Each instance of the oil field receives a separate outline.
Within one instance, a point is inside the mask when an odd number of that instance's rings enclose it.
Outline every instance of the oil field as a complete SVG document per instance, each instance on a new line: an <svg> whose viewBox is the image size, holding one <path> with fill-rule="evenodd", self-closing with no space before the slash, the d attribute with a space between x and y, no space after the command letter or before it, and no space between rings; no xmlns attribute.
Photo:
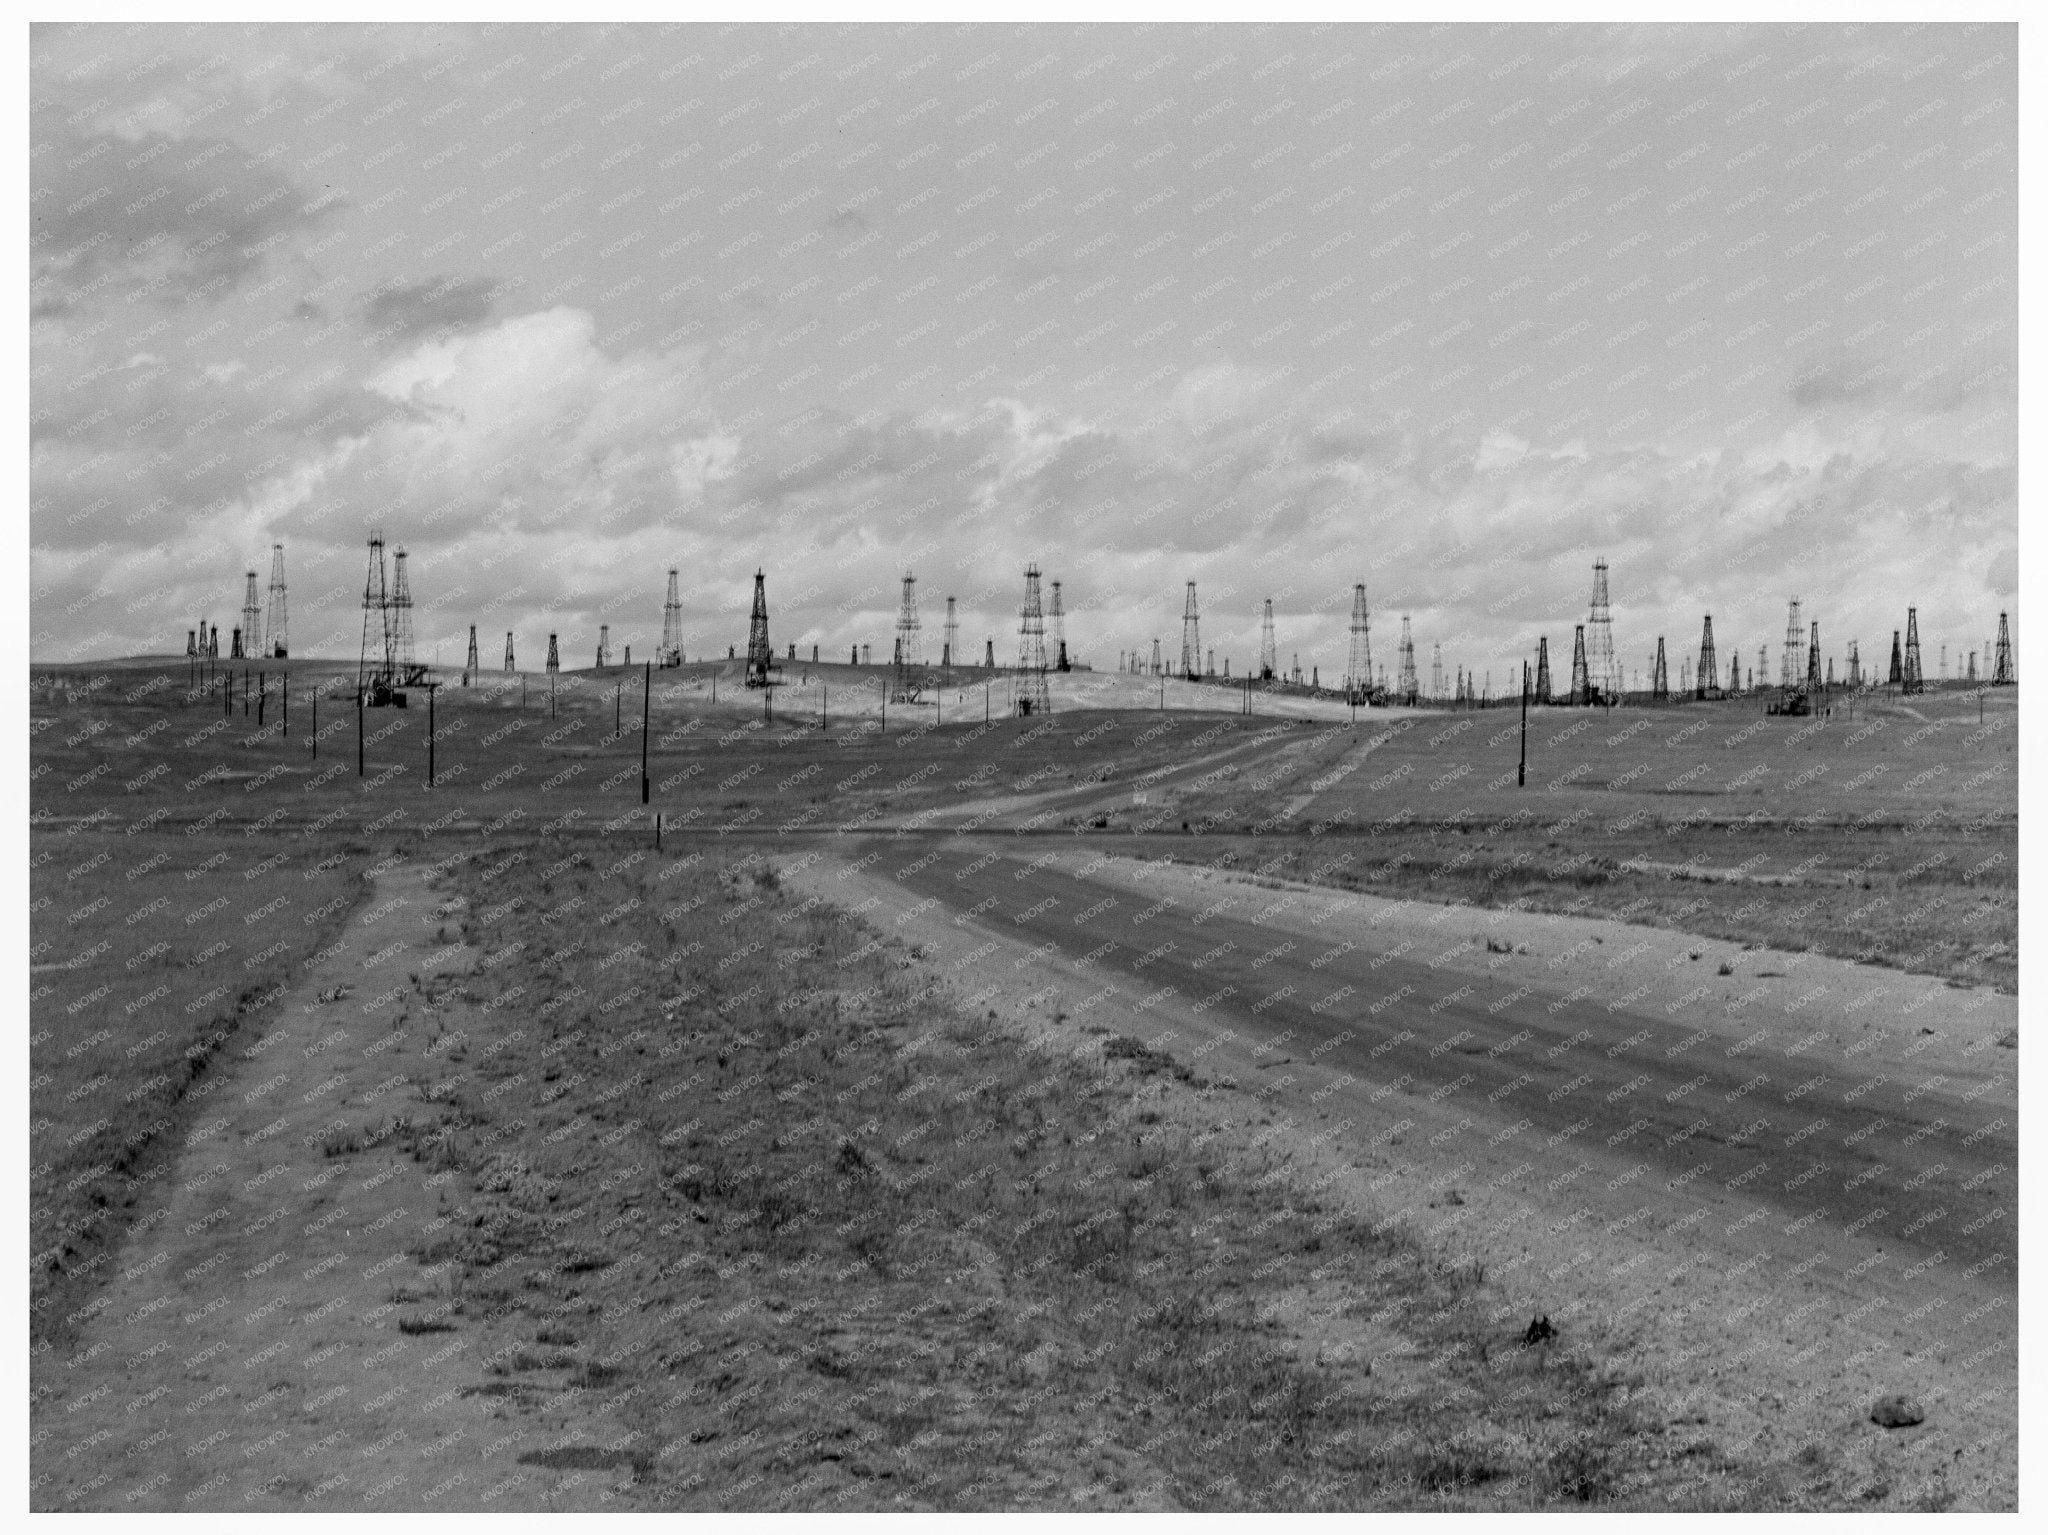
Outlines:
<svg viewBox="0 0 2048 1535"><path fill-rule="evenodd" d="M2020 653L2016 25L1357 23L45 25L30 30L27 744L27 1504L37 1513L489 1513L2006 1512L2020 1507Z"/></svg>
<svg viewBox="0 0 2048 1535"><path fill-rule="evenodd" d="M745 661L469 678L413 669L411 707L366 707L355 666L275 657L247 669L181 659L39 669L33 678L33 1307L38 1505L302 1507L1437 1506L1907 1507L2008 1496L2015 1390L2016 687L1864 689L1801 721L1757 698L1531 712L1443 706L1275 715L1284 698L1061 698L1035 714L1013 674L887 711L889 669L819 663L781 689L748 689ZM1938 1427L1909 1445L1866 1421L1871 1402L1904 1390ZM197 1447L320 1446L318 1479ZM173 1396L183 1418L130 1409Z"/></svg>

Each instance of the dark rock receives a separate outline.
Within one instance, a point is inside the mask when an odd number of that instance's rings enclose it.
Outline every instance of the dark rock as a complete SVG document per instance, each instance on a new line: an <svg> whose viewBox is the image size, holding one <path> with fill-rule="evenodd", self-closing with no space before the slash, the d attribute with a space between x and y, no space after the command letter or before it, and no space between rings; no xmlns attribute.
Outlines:
<svg viewBox="0 0 2048 1535"><path fill-rule="evenodd" d="M1870 1420L1884 1428L1900 1428L1919 1424L1924 1421L1925 1411L1916 1400L1902 1394L1893 1394L1878 1399L1871 1409Z"/></svg>

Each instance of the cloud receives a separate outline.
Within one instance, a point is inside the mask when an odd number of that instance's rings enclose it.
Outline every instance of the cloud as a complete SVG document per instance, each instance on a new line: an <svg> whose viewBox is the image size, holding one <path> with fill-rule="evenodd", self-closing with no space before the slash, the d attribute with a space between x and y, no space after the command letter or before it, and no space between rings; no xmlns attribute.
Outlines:
<svg viewBox="0 0 2048 1535"><path fill-rule="evenodd" d="M319 221L336 204L313 196L226 140L176 140L154 133L138 141L75 132L53 108L35 113L31 201L31 311L37 318L57 318L103 290L131 300L145 296L167 305L221 297L258 269L270 253Z"/></svg>
<svg viewBox="0 0 2048 1535"><path fill-rule="evenodd" d="M394 283L375 290L363 305L363 322L376 343L400 346L424 337L480 328L492 315L498 286L488 278L437 277L414 284Z"/></svg>

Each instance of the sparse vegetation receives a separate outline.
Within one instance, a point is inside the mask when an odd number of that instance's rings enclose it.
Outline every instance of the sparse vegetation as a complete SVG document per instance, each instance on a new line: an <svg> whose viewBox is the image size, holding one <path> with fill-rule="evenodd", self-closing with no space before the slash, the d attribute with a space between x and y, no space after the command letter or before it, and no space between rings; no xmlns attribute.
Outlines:
<svg viewBox="0 0 2048 1535"><path fill-rule="evenodd" d="M555 1372L583 1390L618 1393L639 1452L634 1487L655 1505L685 1507L988 1507L1159 1502L1196 1508L1519 1507L1619 1502L1718 1464L1709 1450L1653 1467L1637 1411L1597 1361L1548 1347L1512 1365L1511 1336L1489 1317L1484 1269L1302 1192L1283 1153L1148 1108L1136 1085L1193 1079L1170 1054L1111 1033L1099 1067L1040 1049L952 1010L858 925L796 906L761 883L636 870L641 904L565 954L545 915L602 877L579 869L472 941L528 945L492 982L584 989L547 1027L497 1053L446 1103L445 1144L486 1190L448 1256L535 1316L534 1344L490 1366L502 1382ZM654 892L671 902L705 893L731 912L758 893L752 919L804 960L716 966L651 945L604 966L660 928ZM1421 1373L1392 1357L1326 1359L1267 1318L1275 1301L1300 1294L1397 1337ZM518 1154L467 1155L495 1120L482 1097L492 1082L540 1070L543 1055L577 1086L542 1110ZM710 1451L727 1476L670 1489L665 1469L682 1445ZM550 1206L547 1190L574 1183L577 1207Z"/></svg>

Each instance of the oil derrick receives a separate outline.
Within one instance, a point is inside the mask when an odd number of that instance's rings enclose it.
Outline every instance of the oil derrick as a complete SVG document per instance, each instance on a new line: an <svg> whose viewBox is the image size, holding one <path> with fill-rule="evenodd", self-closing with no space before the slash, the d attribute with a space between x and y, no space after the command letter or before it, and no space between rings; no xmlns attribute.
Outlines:
<svg viewBox="0 0 2048 1535"><path fill-rule="evenodd" d="M1060 581L1056 580L1052 582L1052 605L1050 615L1053 627L1053 638L1056 652L1055 661L1056 669L1062 673L1070 672L1072 668L1068 653L1064 625L1064 611Z"/></svg>
<svg viewBox="0 0 2048 1535"><path fill-rule="evenodd" d="M550 631L545 669L551 675L559 672L560 668L558 645L558 637L556 631Z"/></svg>
<svg viewBox="0 0 2048 1535"><path fill-rule="evenodd" d="M992 637L986 640L984 667L988 669L993 669L995 665L993 650L993 642Z"/></svg>
<svg viewBox="0 0 2048 1535"><path fill-rule="evenodd" d="M1917 609L1909 606L1903 662L1902 691L1907 694L1918 694L1924 690L1924 679L1917 623Z"/></svg>
<svg viewBox="0 0 2048 1535"><path fill-rule="evenodd" d="M1016 708L1019 715L1044 714L1050 710L1046 679L1047 663L1040 589L1040 570L1032 563L1025 572L1025 589L1020 628L1021 646Z"/></svg>
<svg viewBox="0 0 2048 1535"><path fill-rule="evenodd" d="M1977 650L1973 649L1968 653L1967 670L1967 681L1975 683L1978 679Z"/></svg>
<svg viewBox="0 0 2048 1535"><path fill-rule="evenodd" d="M262 654L259 629L261 610L258 597L257 572L250 569L246 574L245 596L242 611L243 657L253 659Z"/></svg>
<svg viewBox="0 0 2048 1535"><path fill-rule="evenodd" d="M1277 661L1272 600L1269 596L1264 602L1259 669L1259 681L1270 681L1276 677Z"/></svg>
<svg viewBox="0 0 2048 1535"><path fill-rule="evenodd" d="M1402 702L1409 705L1416 704L1418 697L1418 686L1412 637L1409 616L1403 615L1399 652L1398 693Z"/></svg>
<svg viewBox="0 0 2048 1535"><path fill-rule="evenodd" d="M1799 670L1798 656L1804 645L1805 633L1800 614L1800 600L1795 596L1790 602L1785 640L1781 652L1779 687L1782 695L1789 697L1796 690Z"/></svg>
<svg viewBox="0 0 2048 1535"><path fill-rule="evenodd" d="M1442 699L1444 690L1440 643L1434 643L1433 648L1430 695L1434 699Z"/></svg>
<svg viewBox="0 0 2048 1535"><path fill-rule="evenodd" d="M1152 643L1152 653L1149 674L1154 676L1161 675L1163 670L1163 662L1159 637L1155 637Z"/></svg>
<svg viewBox="0 0 2048 1535"><path fill-rule="evenodd" d="M1573 705L1587 705L1596 701L1589 674L1585 638L1585 625L1577 625L1575 629L1574 651L1572 665L1569 702Z"/></svg>
<svg viewBox="0 0 2048 1535"><path fill-rule="evenodd" d="M514 646L513 631L507 631L504 656L503 671L508 674L515 671Z"/></svg>
<svg viewBox="0 0 2048 1535"><path fill-rule="evenodd" d="M421 685L426 681L427 667L415 660L412 615L413 604L408 581L406 552L401 548L394 551L393 586L390 600L392 645L397 686Z"/></svg>
<svg viewBox="0 0 2048 1535"><path fill-rule="evenodd" d="M1818 696L1821 686L1821 656L1817 620L1811 623L1806 669L1805 690L1809 698Z"/></svg>
<svg viewBox="0 0 2048 1535"><path fill-rule="evenodd" d="M1727 690L1730 695L1740 694L1741 690L1739 654L1731 654L1729 678Z"/></svg>
<svg viewBox="0 0 2048 1535"><path fill-rule="evenodd" d="M944 627L942 649L942 667L949 672L957 650L957 624L956 599L950 595L947 599L946 617Z"/></svg>
<svg viewBox="0 0 2048 1535"><path fill-rule="evenodd" d="M2007 613L2002 611L2000 615L1996 645L1990 681L1994 685L2011 685L2016 683L2016 673L2009 632Z"/></svg>
<svg viewBox="0 0 2048 1535"><path fill-rule="evenodd" d="M609 629L608 622L600 625L600 634L596 652L595 664L600 670L611 664L609 641Z"/></svg>
<svg viewBox="0 0 2048 1535"><path fill-rule="evenodd" d="M1651 689L1652 697L1655 701L1662 702L1667 700L1669 696L1667 666L1664 637L1658 636L1653 669Z"/></svg>
<svg viewBox="0 0 2048 1535"><path fill-rule="evenodd" d="M1350 651L1346 685L1347 691L1355 703L1372 690L1372 671L1369 634L1369 611L1365 585L1355 584L1350 630Z"/></svg>
<svg viewBox="0 0 2048 1535"><path fill-rule="evenodd" d="M272 658L282 659L288 657L288 622L283 548L281 544L274 544L270 581L267 596L268 602L264 628L268 641L267 655Z"/></svg>
<svg viewBox="0 0 2048 1535"><path fill-rule="evenodd" d="M392 704L397 678L390 597L387 587L383 540L379 537L370 540L370 552L363 603L363 629L359 660L358 688L370 706Z"/></svg>
<svg viewBox="0 0 2048 1535"><path fill-rule="evenodd" d="M1186 583L1181 651L1180 674L1191 681L1199 677L1201 666L1201 648L1199 638L1199 620L1196 583L1192 579Z"/></svg>
<svg viewBox="0 0 2048 1535"><path fill-rule="evenodd" d="M1587 679L1589 684L1587 702L1612 702L1621 690L1622 680L1615 658L1612 636L1608 586L1608 568L1604 558L1595 561L1593 595L1587 628L1590 632Z"/></svg>
<svg viewBox="0 0 2048 1535"><path fill-rule="evenodd" d="M1682 659L1682 674L1679 692L1681 696L1694 691L1693 675L1694 665L1692 657L1688 656Z"/></svg>
<svg viewBox="0 0 2048 1535"><path fill-rule="evenodd" d="M1213 677L1215 673L1215 666L1214 647L1208 647L1205 676Z"/></svg>
<svg viewBox="0 0 2048 1535"><path fill-rule="evenodd" d="M231 646L230 659L244 659L244 654L242 639L242 630L240 626L234 626L231 633Z"/></svg>
<svg viewBox="0 0 2048 1535"><path fill-rule="evenodd" d="M1851 689L1860 688L1862 680L1857 642L1852 639L1847 647L1846 668L1846 683Z"/></svg>
<svg viewBox="0 0 2048 1535"><path fill-rule="evenodd" d="M902 581L902 593L895 638L893 672L889 697L891 702L914 703L920 702L925 685L920 621L915 598L915 576L907 571Z"/></svg>
<svg viewBox="0 0 2048 1535"><path fill-rule="evenodd" d="M1902 655L1900 641L1900 631L1894 631L1894 635L1887 681L1888 685L1903 685Z"/></svg>
<svg viewBox="0 0 2048 1535"><path fill-rule="evenodd" d="M748 687L766 687L771 685L770 673L774 660L768 633L768 617L765 596L765 575L757 568L751 614L745 682Z"/></svg>
<svg viewBox="0 0 2048 1535"><path fill-rule="evenodd" d="M476 625L470 625L469 630L467 653L463 676L463 684L466 688L480 669Z"/></svg>
<svg viewBox="0 0 2048 1535"><path fill-rule="evenodd" d="M1696 699L1706 700L1721 697L1721 690L1718 686L1718 668L1710 614L1705 616L1694 689Z"/></svg>
<svg viewBox="0 0 2048 1535"><path fill-rule="evenodd" d="M667 588L663 613L662 639L656 658L657 666L663 668L679 667L682 663L682 621L678 585L678 570L672 567L668 572Z"/></svg>
<svg viewBox="0 0 2048 1535"><path fill-rule="evenodd" d="M186 654L188 658L196 658L198 654L196 632L195 630L187 630L188 636Z"/></svg>
<svg viewBox="0 0 2048 1535"><path fill-rule="evenodd" d="M1540 636L1534 684L1534 701L1545 706L1552 701L1550 669L1547 646L1547 636Z"/></svg>

